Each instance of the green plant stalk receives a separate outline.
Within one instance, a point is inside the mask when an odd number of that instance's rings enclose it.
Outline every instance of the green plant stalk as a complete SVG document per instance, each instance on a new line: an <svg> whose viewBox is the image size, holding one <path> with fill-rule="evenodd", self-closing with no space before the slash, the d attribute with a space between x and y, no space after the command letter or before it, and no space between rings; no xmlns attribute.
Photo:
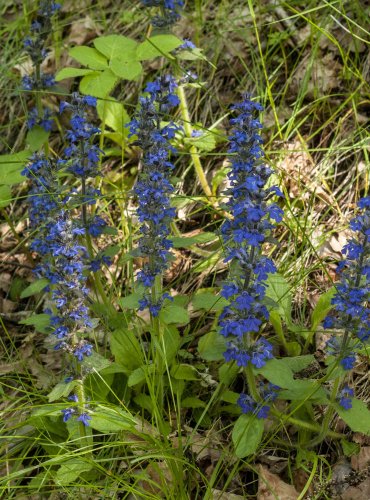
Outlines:
<svg viewBox="0 0 370 500"><path fill-rule="evenodd" d="M214 202L214 196L206 178L201 162L199 154L197 149L193 144L189 149L190 154L193 162L196 173L199 181L205 194L209 200ZM184 128L185 134L187 138L191 138L193 129L192 130L191 122L185 91L184 86L180 84L177 89L177 93L180 101L180 110L184 124Z"/></svg>
<svg viewBox="0 0 370 500"><path fill-rule="evenodd" d="M152 353L153 357L153 361L156 367L157 381L155 391L156 389L156 398L157 408L163 409L164 405L164 389L163 380L164 374L163 349L162 351L163 343L163 328L159 316L155 316L151 315L152 333L155 339L151 344ZM153 302L155 303L162 297L162 276L157 274L151 292ZM162 421L162 415L158 415L158 422L160 427L163 426ZM155 340L161 348L155 348Z"/></svg>

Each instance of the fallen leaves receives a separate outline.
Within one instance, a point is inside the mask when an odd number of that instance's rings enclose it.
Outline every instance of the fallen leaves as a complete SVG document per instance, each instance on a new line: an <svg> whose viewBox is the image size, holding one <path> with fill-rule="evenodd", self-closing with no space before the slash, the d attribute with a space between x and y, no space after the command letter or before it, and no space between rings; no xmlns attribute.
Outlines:
<svg viewBox="0 0 370 500"><path fill-rule="evenodd" d="M259 465L258 468L259 478L258 487L257 500L298 500L299 494L295 488L281 480L279 476L270 472L265 466Z"/></svg>

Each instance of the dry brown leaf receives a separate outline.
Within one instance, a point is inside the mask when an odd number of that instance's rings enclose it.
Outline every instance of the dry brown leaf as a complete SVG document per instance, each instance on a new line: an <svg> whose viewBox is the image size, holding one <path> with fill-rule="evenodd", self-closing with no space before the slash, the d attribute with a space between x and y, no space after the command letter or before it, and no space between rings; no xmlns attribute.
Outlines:
<svg viewBox="0 0 370 500"><path fill-rule="evenodd" d="M91 17L87 16L84 18L76 21L72 23L70 33L68 39L68 44L84 45L96 37L101 35L101 29Z"/></svg>
<svg viewBox="0 0 370 500"><path fill-rule="evenodd" d="M358 485L349 487L341 496L341 500L368 500L370 497L370 478L367 478L367 479Z"/></svg>
<svg viewBox="0 0 370 500"><path fill-rule="evenodd" d="M353 469L357 471L361 471L365 469L370 463L370 446L366 446L361 448L359 454L351 457L351 464Z"/></svg>
<svg viewBox="0 0 370 500"><path fill-rule="evenodd" d="M305 87L305 96L308 98L316 98L319 96L327 95L334 88L339 88L339 82L338 75L341 68L340 64L334 59L332 53L328 53L321 59L317 58L312 62L309 55L303 59L297 67L293 75L290 90L293 94L298 94ZM306 83L307 75L309 79Z"/></svg>
<svg viewBox="0 0 370 500"><path fill-rule="evenodd" d="M272 474L269 470L261 465L258 466L259 474L258 491L257 496L257 500L297 500L299 494L294 487L286 483L279 478L276 474Z"/></svg>
<svg viewBox="0 0 370 500"><path fill-rule="evenodd" d="M235 494L229 492L225 492L217 489L212 489L212 500L242 500L246 497Z"/></svg>

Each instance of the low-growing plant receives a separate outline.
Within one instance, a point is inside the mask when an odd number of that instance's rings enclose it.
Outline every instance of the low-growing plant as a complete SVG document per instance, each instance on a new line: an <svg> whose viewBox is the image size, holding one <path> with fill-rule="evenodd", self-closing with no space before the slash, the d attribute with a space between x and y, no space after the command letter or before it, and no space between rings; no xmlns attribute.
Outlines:
<svg viewBox="0 0 370 500"><path fill-rule="evenodd" d="M296 498L304 498L316 478L330 468L321 450L330 442L346 456L357 452L350 431L370 436L370 413L364 400L354 389L352 374L358 357L365 355L370 334L370 200L366 184L349 225L351 232L334 276L326 273L327 289L319 295L309 314L295 311L297 287L286 264L279 272L279 254L290 225L286 221L293 209L277 171L264 156L260 116L264 109L249 87L241 97L234 95L230 107L211 125L193 120L189 97L195 92L200 102L206 83L193 71L216 67L193 42L169 32L181 18L184 1L142 1L138 8L149 7L152 23L142 41L116 33L95 37L91 45L76 45L67 52L81 67L62 67L55 76L42 72L51 32L62 14L61 6L50 0L41 0L29 15L32 20L24 45L33 67L21 82L28 109L25 149L0 157L0 206L5 210L12 202L12 189L27 180L27 191L16 202L28 208L27 242L20 241L35 278L18 295L30 303L27 316L18 322L29 332L37 331L38 350L50 349L55 366L47 369L57 381L49 391L25 389L17 404L3 407L12 422L7 423L4 450L9 469L0 483L8 499L36 493L47 499L55 492L81 498L220 498L235 489L245 498L256 496L255 478L268 483L254 463L267 449L289 461L289 467L305 471L307 481ZM319 359L315 343L319 331L324 339ZM218 162L212 177L206 168L209 162ZM338 429L332 423L337 414L344 423ZM254 27L256 23L252 2L248 2ZM195 2L197 15L201 16L201 2ZM192 255L192 265L186 267L188 255ZM18 233L7 214L13 233Z"/></svg>

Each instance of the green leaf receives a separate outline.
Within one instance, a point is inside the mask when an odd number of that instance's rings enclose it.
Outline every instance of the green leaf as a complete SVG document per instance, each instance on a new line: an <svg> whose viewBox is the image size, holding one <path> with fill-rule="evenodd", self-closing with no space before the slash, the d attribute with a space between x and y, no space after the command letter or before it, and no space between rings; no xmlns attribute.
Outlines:
<svg viewBox="0 0 370 500"><path fill-rule="evenodd" d="M50 316L47 314L35 314L31 316L30 317L23 320L19 321L20 324L28 325L32 325L34 326L36 331L43 333L47 333L48 330L50 325Z"/></svg>
<svg viewBox="0 0 370 500"><path fill-rule="evenodd" d="M315 357L311 354L309 355L298 356L292 357L285 357L284 360L284 364L285 364L294 372L298 372L303 370L306 368L315 361Z"/></svg>
<svg viewBox="0 0 370 500"><path fill-rule="evenodd" d="M26 143L30 148L31 151L38 151L48 140L50 132L45 130L44 128L36 124L32 129L28 131L26 138Z"/></svg>
<svg viewBox="0 0 370 500"><path fill-rule="evenodd" d="M187 397L181 401L181 407L184 408L204 408L206 407L206 403L198 398L194 397Z"/></svg>
<svg viewBox="0 0 370 500"><path fill-rule="evenodd" d="M173 56L170 56L169 53L170 52L182 44L183 40L180 39L173 35L167 34L169 35L157 35L150 38L141 43L138 47L137 52L137 60L145 60L152 59L156 57L165 55L167 57L173 59Z"/></svg>
<svg viewBox="0 0 370 500"><path fill-rule="evenodd" d="M65 79L78 77L88 75L94 73L94 70L82 68L67 67L62 69L57 73L55 77L55 81L59 82Z"/></svg>
<svg viewBox="0 0 370 500"><path fill-rule="evenodd" d="M186 309L180 306L170 304L163 307L159 314L160 320L167 324L187 324L190 320L189 314Z"/></svg>
<svg viewBox="0 0 370 500"><path fill-rule="evenodd" d="M219 377L220 383L224 384L225 386L229 386L235 379L240 370L240 368L236 365L235 361L230 363L229 362L221 365L219 369Z"/></svg>
<svg viewBox="0 0 370 500"><path fill-rule="evenodd" d="M0 185L0 207L4 207L8 206L11 202L12 200L12 194L10 186L4 185Z"/></svg>
<svg viewBox="0 0 370 500"><path fill-rule="evenodd" d="M85 369L89 369L94 371L99 372L106 369L106 368L110 367L111 363L110 361L103 356L98 353L94 351L93 351L91 355L89 356L85 356L83 361L82 363Z"/></svg>
<svg viewBox="0 0 370 500"><path fill-rule="evenodd" d="M204 232L197 235L190 237L172 237L173 247L176 248L188 248L196 244L208 243L216 239L216 234L209 232Z"/></svg>
<svg viewBox="0 0 370 500"><path fill-rule="evenodd" d="M148 376L154 373L156 369L155 365L153 364L151 365L143 365L140 367L134 370L130 375L128 379L128 387L131 387L142 383L146 381Z"/></svg>
<svg viewBox="0 0 370 500"><path fill-rule="evenodd" d="M27 180L26 177L21 175L21 171L23 170L25 164L31 155L30 151L21 151L21 152L12 154L0 155L0 185L11 185L19 183Z"/></svg>
<svg viewBox="0 0 370 500"><path fill-rule="evenodd" d="M102 72L97 72L87 75L83 77L80 83L80 90L83 94L92 96L100 98L106 98L113 89L118 82L118 77L109 69Z"/></svg>
<svg viewBox="0 0 370 500"><path fill-rule="evenodd" d="M141 64L137 61L126 61L120 58L116 58L110 61L110 67L114 74L118 76L123 79L131 81L137 79L140 74L142 73L143 69Z"/></svg>
<svg viewBox="0 0 370 500"><path fill-rule="evenodd" d="M227 300L219 295L215 295L211 292L207 291L198 290L197 294L193 297L192 302L193 308L196 310L200 309L204 309L208 311L219 311L223 310L225 306L229 304Z"/></svg>
<svg viewBox="0 0 370 500"><path fill-rule="evenodd" d="M328 291L321 295L312 313L311 318L311 331L315 332L317 328L320 324L325 318L333 307L331 301L334 296L336 291L335 287L331 287Z"/></svg>
<svg viewBox="0 0 370 500"><path fill-rule="evenodd" d="M143 295L142 293L136 292L121 298L117 300L122 309L132 309L137 310L139 307L139 300L142 299Z"/></svg>
<svg viewBox="0 0 370 500"><path fill-rule="evenodd" d="M302 350L301 346L298 342L294 341L289 341L291 342L287 342L286 347L287 345L287 351L290 356L298 356L301 354Z"/></svg>
<svg viewBox="0 0 370 500"><path fill-rule="evenodd" d="M42 278L35 281L28 286L21 292L20 297L21 299L26 298L38 293L39 293L50 283L48 279L44 278Z"/></svg>
<svg viewBox="0 0 370 500"><path fill-rule="evenodd" d="M124 126L131 120L127 113L122 103L119 102L110 98L107 100L103 100L99 99L97 103L97 110L99 118L104 121L106 125L116 132L119 132L122 136L127 136L129 132L127 127Z"/></svg>
<svg viewBox="0 0 370 500"><path fill-rule="evenodd" d="M153 402L150 396L146 394L140 394L134 397L134 402L141 407L148 411L148 412L152 414L153 412Z"/></svg>
<svg viewBox="0 0 370 500"><path fill-rule="evenodd" d="M322 400L326 401L326 394L324 390L317 381L311 380L305 380L295 379L293 372L288 363L285 362L285 359L272 359L267 361L266 365L258 370L254 370L256 374L262 374L267 380L283 389L289 390L290 392L281 393L281 396L287 399L300 399L302 400L307 399Z"/></svg>
<svg viewBox="0 0 370 500"><path fill-rule="evenodd" d="M68 396L79 383L77 380L73 380L67 383L63 382L59 382L52 390L49 394L48 396L48 400L49 402L53 402L57 400Z"/></svg>
<svg viewBox="0 0 370 500"><path fill-rule="evenodd" d="M92 429L102 432L118 432L124 430L132 430L136 424L134 417L129 413L118 407L108 407L100 405L97 405L91 415L91 419L89 423Z"/></svg>
<svg viewBox="0 0 370 500"><path fill-rule="evenodd" d="M189 145L194 146L200 151L206 152L210 152L214 150L216 146L216 140L215 135L211 132L205 131L198 137L186 138L184 139L184 143Z"/></svg>
<svg viewBox="0 0 370 500"><path fill-rule="evenodd" d="M344 455L348 457L358 454L360 451L360 446L358 443L350 442L344 439L340 440L342 446L343 452Z"/></svg>
<svg viewBox="0 0 370 500"><path fill-rule="evenodd" d="M345 423L350 427L352 431L361 433L366 435L370 435L370 412L365 403L353 397L352 402L352 409L346 410L338 404L335 405L336 410Z"/></svg>
<svg viewBox="0 0 370 500"><path fill-rule="evenodd" d="M178 352L180 345L181 340L179 332L177 328L172 325L166 325L163 339L163 346L165 359L167 364L170 365Z"/></svg>
<svg viewBox="0 0 370 500"><path fill-rule="evenodd" d="M258 419L255 415L249 414L247 415L241 415L235 423L232 435L232 439L235 449L235 453L238 458L243 458L255 454L262 439L264 426L263 419Z"/></svg>
<svg viewBox="0 0 370 500"><path fill-rule="evenodd" d="M56 472L55 479L56 483L61 486L65 486L75 482L81 475L83 473L91 470L93 466L92 462L82 458L73 458L65 461Z"/></svg>
<svg viewBox="0 0 370 500"><path fill-rule="evenodd" d="M76 60L81 64L90 68L94 70L103 70L107 69L108 65L107 59L99 52L95 49L90 47L82 46L78 46L70 49L69 51L69 55Z"/></svg>
<svg viewBox="0 0 370 500"><path fill-rule="evenodd" d="M181 364L177 365L173 365L171 369L171 375L177 380L198 380L199 378L195 369L192 365L184 364Z"/></svg>
<svg viewBox="0 0 370 500"><path fill-rule="evenodd" d="M292 298L290 290L290 286L283 276L278 273L273 274L269 274L267 281L266 294L268 298L274 301L276 309L287 324L291 322L291 312Z"/></svg>
<svg viewBox="0 0 370 500"><path fill-rule="evenodd" d="M120 35L109 35L96 38L93 42L96 49L110 60L114 60L115 58L119 58L125 61L133 61L137 59L136 50L138 46L137 42L127 37Z"/></svg>
<svg viewBox="0 0 370 500"><path fill-rule="evenodd" d="M112 332L110 342L111 350L116 362L124 367L129 372L133 371L141 366L143 362L143 356L139 341L132 330L119 329Z"/></svg>
<svg viewBox="0 0 370 500"><path fill-rule="evenodd" d="M226 341L225 337L214 331L215 332L210 332L205 335L199 340L198 347L198 351L201 357L207 361L218 361L223 359L223 354L226 350Z"/></svg>

